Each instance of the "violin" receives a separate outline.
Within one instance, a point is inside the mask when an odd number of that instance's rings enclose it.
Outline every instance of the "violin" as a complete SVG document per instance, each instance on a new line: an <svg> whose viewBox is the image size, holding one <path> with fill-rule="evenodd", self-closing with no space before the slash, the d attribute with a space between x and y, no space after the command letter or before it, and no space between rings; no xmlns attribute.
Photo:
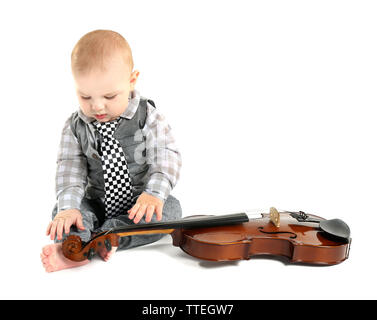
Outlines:
<svg viewBox="0 0 377 320"><path fill-rule="evenodd" d="M192 256L201 259L215 261L247 260L256 255L268 255L285 257L292 263L301 263L319 265L332 265L340 263L348 258L351 244L350 229L346 223L339 219L333 219L327 220L321 217L303 212L279 211L272 207L269 213L262 213L250 218L246 213L242 213L214 216L192 216L173 221L130 225L108 230L98 234L87 242L82 242L80 237L73 235L67 237L62 246L64 256L75 261L82 261L86 259L92 259L95 254L104 247L109 250L114 246L118 246L119 238L132 235L162 233L171 234L173 245L180 247L183 251Z"/></svg>

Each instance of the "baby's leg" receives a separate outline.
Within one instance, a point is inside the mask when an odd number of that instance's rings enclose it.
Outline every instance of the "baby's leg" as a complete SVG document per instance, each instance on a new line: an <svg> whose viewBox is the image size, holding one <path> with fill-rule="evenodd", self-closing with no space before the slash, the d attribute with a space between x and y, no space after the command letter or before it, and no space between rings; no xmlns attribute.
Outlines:
<svg viewBox="0 0 377 320"><path fill-rule="evenodd" d="M80 262L71 261L64 256L62 252L62 243L68 235L78 235L84 241L89 241L91 238L91 233L94 229L98 227L99 222L94 212L93 207L91 201L84 198L81 204L80 211L82 215L83 219L83 224L86 230L80 230L75 226L70 227L70 233L68 234L63 233L63 239L58 241L56 236L54 243L46 246L42 248L42 252L40 255L42 263L47 272L57 271L60 270L79 266L87 264L90 260L87 260ZM52 220L57 213L57 208L55 204L52 214Z"/></svg>
<svg viewBox="0 0 377 320"><path fill-rule="evenodd" d="M167 234L149 234L145 235L138 235L123 237L119 239L119 245L118 250L122 250L140 246L155 242L161 239L161 238ZM182 216L182 210L179 202L176 198L171 195L169 195L164 204L162 216L162 221L157 221L155 213L152 218L151 223L158 222L168 221L180 219ZM132 220L129 219L127 214L116 217L105 221L101 229L106 230L114 227L118 227L130 225L134 224ZM145 223L145 216L140 220L139 224Z"/></svg>

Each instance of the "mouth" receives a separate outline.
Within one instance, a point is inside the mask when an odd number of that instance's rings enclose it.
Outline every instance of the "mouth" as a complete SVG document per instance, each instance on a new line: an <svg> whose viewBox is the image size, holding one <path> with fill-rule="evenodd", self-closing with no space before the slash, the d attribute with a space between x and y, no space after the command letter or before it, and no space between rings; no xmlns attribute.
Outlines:
<svg viewBox="0 0 377 320"><path fill-rule="evenodd" d="M98 119L102 119L106 117L106 114L102 114L100 115L95 115L95 118Z"/></svg>

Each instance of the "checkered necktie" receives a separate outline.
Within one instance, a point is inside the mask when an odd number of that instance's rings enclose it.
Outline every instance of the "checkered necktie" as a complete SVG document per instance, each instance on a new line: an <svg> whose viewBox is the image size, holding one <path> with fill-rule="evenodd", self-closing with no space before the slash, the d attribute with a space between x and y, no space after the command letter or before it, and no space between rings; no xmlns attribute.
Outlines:
<svg viewBox="0 0 377 320"><path fill-rule="evenodd" d="M116 216L123 213L128 209L132 202L132 186L126 159L120 144L113 136L116 128L121 119L119 118L112 121L101 123L95 120L93 123L96 128L103 138L101 145L102 156L101 157L104 176L105 203L106 209L106 217L109 218Z"/></svg>

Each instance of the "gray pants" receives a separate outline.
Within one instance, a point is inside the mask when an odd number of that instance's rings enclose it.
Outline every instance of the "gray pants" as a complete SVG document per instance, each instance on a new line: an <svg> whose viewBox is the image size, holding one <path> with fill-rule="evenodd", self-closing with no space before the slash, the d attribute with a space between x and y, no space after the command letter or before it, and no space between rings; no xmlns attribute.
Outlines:
<svg viewBox="0 0 377 320"><path fill-rule="evenodd" d="M85 242L90 241L92 232L98 233L114 227L118 227L135 224L129 219L127 214L117 216L117 217L109 219L105 219L105 209L104 205L100 199L91 199L83 198L80 209L82 216L85 230L78 230L76 226L72 226L69 234L63 234L63 240L58 240L55 237L55 243L62 242L69 235L78 235ZM151 243L159 240L166 234L149 234L147 235L137 235L122 237L119 240L119 245L118 250L123 249L127 249ZM162 219L160 222L180 219L182 216L182 210L179 201L170 194L163 205ZM52 214L52 218L53 220L57 213L57 205L55 205ZM151 222L158 222L154 213ZM145 216L140 220L139 224L145 223Z"/></svg>

